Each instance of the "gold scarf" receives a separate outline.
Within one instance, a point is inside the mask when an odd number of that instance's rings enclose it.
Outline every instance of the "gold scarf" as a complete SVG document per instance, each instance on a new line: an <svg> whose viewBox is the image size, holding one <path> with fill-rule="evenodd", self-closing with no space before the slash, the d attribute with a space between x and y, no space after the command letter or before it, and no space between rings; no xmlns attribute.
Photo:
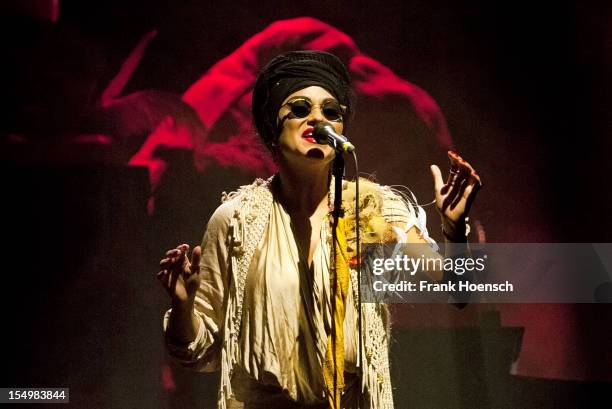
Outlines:
<svg viewBox="0 0 612 409"><path fill-rule="evenodd" d="M332 255L332 266L334 266L333 272L331 278L331 287L333 292L332 309L333 313L332 324L332 331L327 340L327 349L323 369L325 383L327 387L330 409L340 409L341 398L344 387L344 332L345 304L348 292L350 272L345 229L345 222L343 218L339 218L336 228L334 248Z"/></svg>

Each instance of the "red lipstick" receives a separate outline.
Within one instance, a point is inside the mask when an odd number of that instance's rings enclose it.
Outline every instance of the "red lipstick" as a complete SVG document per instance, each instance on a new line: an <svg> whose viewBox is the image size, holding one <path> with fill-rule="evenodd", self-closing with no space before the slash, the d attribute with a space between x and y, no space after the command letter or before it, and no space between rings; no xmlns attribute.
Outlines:
<svg viewBox="0 0 612 409"><path fill-rule="evenodd" d="M311 127L307 127L309 128L306 128L301 137L312 143L316 143L316 141L313 136L313 128Z"/></svg>

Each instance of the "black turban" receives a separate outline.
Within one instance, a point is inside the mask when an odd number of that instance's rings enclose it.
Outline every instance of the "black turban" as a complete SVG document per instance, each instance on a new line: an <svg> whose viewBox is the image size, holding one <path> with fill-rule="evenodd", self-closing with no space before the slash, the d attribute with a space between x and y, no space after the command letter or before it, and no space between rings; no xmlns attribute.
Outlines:
<svg viewBox="0 0 612 409"><path fill-rule="evenodd" d="M271 150L271 143L277 140L281 131L277 124L278 113L284 100L292 93L310 86L320 86L332 94L340 104L347 107L343 120L344 128L352 113L351 109L352 101L350 78L347 68L335 55L322 51L292 51L278 56L269 62L260 73L254 87L252 101L252 111L256 128L267 147Z"/></svg>

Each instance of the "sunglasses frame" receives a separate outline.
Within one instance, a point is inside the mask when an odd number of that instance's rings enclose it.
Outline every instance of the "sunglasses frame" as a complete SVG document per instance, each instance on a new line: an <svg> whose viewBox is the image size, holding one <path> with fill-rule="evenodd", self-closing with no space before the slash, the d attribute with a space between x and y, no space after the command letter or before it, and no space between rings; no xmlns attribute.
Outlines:
<svg viewBox="0 0 612 409"><path fill-rule="evenodd" d="M336 122L343 122L343 118L346 112L346 107L342 106L337 100L333 99L328 99L324 100L321 104L313 104L310 99L303 97L298 97L287 102L280 108L287 106L290 108L290 112L282 118L281 123L282 123L287 119L293 119L298 118L302 119L307 117L312 111L315 107L319 107L323 116L329 121ZM296 102L301 102L301 101L305 102L310 108L307 114L303 116L297 115L294 111L294 106ZM339 117L334 119L329 118L325 113L325 106L330 104L334 104L333 105L338 107Z"/></svg>

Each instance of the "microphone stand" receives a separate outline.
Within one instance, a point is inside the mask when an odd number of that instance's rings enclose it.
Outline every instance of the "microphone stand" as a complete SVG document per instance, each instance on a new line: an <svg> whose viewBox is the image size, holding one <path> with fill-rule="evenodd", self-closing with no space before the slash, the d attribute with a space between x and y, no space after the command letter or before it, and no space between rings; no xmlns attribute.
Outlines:
<svg viewBox="0 0 612 409"><path fill-rule="evenodd" d="M332 216L332 249L334 257L333 271L332 306L332 317L336 317L336 304L335 300L339 290L336 277L336 263L337 257L343 257L336 252L337 234L337 229L339 218L344 217L344 210L342 207L342 186L344 173L345 163L342 150L336 147L336 155L332 165L332 174L334 177L334 200ZM332 334L332 343L331 343L333 359L336 360L336 326L334 323L331 328ZM336 398L336 394L338 378L338 372L337 364L334 364L334 401ZM336 401L333 405L336 406Z"/></svg>
<svg viewBox="0 0 612 409"><path fill-rule="evenodd" d="M332 174L334 177L334 200L332 216L332 237L334 260L338 256L336 253L337 231L338 222L340 217L344 217L344 210L342 206L342 188L345 165L343 147L338 145L335 140L332 145L336 151L336 155L332 165ZM357 176L356 183L355 200L356 236L358 295L357 293L358 325L358 360L357 364L359 377L360 388L363 388L363 354L361 296L361 259L359 225L359 179ZM332 292L332 296L334 300L338 291L335 267L335 262L334 263L334 276ZM335 326L332 326L332 348L335 348L336 333ZM355 162L355 168L358 176L357 158L353 150L352 152ZM335 301L332 304L332 316L335 316ZM356 404L358 409L362 407L361 397ZM334 375L334 385L336 388L337 376L337 371ZM351 286L349 277L349 291ZM334 366L336 371L338 366Z"/></svg>

